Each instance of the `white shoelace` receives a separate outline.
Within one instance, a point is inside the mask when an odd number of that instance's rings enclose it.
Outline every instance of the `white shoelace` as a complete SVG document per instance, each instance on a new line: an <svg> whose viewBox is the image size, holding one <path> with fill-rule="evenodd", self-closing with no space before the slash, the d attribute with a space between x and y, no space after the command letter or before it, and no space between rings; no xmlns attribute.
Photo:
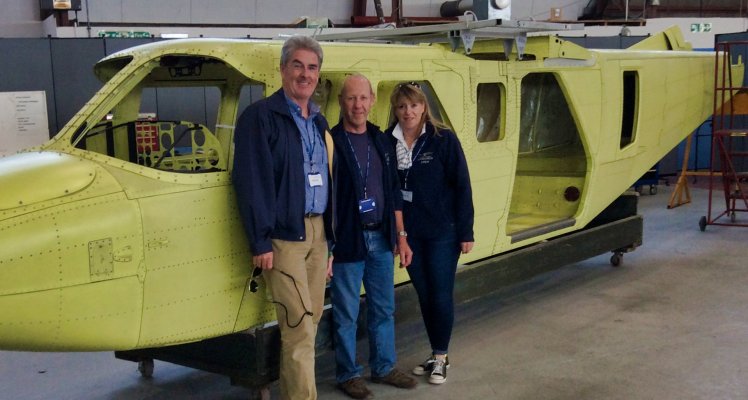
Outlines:
<svg viewBox="0 0 748 400"><path fill-rule="evenodd" d="M435 359L433 363L432 374L433 375L438 375L443 376L446 363L446 360L439 359Z"/></svg>

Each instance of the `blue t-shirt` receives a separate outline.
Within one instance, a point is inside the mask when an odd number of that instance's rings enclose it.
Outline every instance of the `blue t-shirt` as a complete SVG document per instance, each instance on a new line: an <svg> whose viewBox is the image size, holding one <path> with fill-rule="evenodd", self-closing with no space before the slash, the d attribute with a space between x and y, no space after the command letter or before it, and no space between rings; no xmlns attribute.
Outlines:
<svg viewBox="0 0 748 400"><path fill-rule="evenodd" d="M361 214L361 220L362 224L376 224L382 222L384 206L384 198L382 178L382 163L378 151L371 141L367 133L358 134L346 132L346 135L353 149L354 159L357 163L358 167L351 173L358 173L361 179L355 181L360 183L356 189L360 201L366 198L373 199L376 205L375 210Z"/></svg>

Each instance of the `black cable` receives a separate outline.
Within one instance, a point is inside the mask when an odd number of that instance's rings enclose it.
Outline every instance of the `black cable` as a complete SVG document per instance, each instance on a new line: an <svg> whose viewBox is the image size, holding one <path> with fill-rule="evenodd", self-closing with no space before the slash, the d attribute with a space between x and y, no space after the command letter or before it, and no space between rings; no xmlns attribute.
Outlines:
<svg viewBox="0 0 748 400"><path fill-rule="evenodd" d="M275 269L275 271L280 273L291 279L299 297L304 313L300 318L296 324L292 325L289 320L289 314L287 306L281 302L273 300L269 301L271 303L277 304L284 308L285 313L286 325L290 328L295 328L299 326L305 316L313 316L314 314L306 308L295 278L291 275L281 270ZM262 269L259 267L255 267L250 282L250 292L256 292L258 289L258 284L255 279L258 276L262 273Z"/></svg>

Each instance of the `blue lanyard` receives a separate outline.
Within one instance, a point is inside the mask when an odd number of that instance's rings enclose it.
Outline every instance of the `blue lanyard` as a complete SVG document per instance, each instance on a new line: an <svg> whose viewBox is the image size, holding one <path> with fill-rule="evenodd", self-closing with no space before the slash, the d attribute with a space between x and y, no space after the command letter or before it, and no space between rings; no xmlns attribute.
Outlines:
<svg viewBox="0 0 748 400"><path fill-rule="evenodd" d="M316 147L316 141L314 129L310 131L308 126L305 120L305 130L301 133L301 137L302 143L306 149L308 154L311 172L315 174L316 170L314 167L314 151ZM310 144L306 143L304 131L305 132L311 135L311 139Z"/></svg>
<svg viewBox="0 0 748 400"><path fill-rule="evenodd" d="M310 113L309 118L304 118L300 106L292 102L286 96L286 99L292 113L292 117L300 132L302 144L306 150L309 158L310 170L311 173L316 173L314 162L314 152L316 148L317 139L316 138L316 126L314 123L314 118L317 112L312 112L311 105L309 109ZM309 144L305 139L305 133L312 136Z"/></svg>
<svg viewBox="0 0 748 400"><path fill-rule="evenodd" d="M370 167L370 145L368 135L369 134L365 133L367 140L367 159L366 170L365 174L362 172L360 163L357 158L356 152L349 137L349 133L346 132L346 138L352 151L359 173L363 181L364 199L368 198L367 197L367 184Z"/></svg>
<svg viewBox="0 0 748 400"><path fill-rule="evenodd" d="M415 154L411 153L411 166L405 171L404 180L404 184L403 188L407 190L408 188L408 179L409 173L414 163L421 151L424 147L426 142L427 142L428 136L426 136L422 142L418 150Z"/></svg>

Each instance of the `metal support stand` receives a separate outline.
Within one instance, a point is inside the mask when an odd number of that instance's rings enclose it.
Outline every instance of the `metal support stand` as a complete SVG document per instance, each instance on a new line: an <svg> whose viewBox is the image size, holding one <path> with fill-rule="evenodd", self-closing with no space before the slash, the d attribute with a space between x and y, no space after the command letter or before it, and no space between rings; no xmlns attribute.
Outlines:
<svg viewBox="0 0 748 400"><path fill-rule="evenodd" d="M280 335L276 325L247 332L223 336L192 343L164 347L115 352L115 358L136 362L142 377L149 378L154 374L154 360L159 360L200 370L227 376L231 384L246 387L254 391L253 396L258 399L270 399L270 385L278 379L279 363Z"/></svg>

